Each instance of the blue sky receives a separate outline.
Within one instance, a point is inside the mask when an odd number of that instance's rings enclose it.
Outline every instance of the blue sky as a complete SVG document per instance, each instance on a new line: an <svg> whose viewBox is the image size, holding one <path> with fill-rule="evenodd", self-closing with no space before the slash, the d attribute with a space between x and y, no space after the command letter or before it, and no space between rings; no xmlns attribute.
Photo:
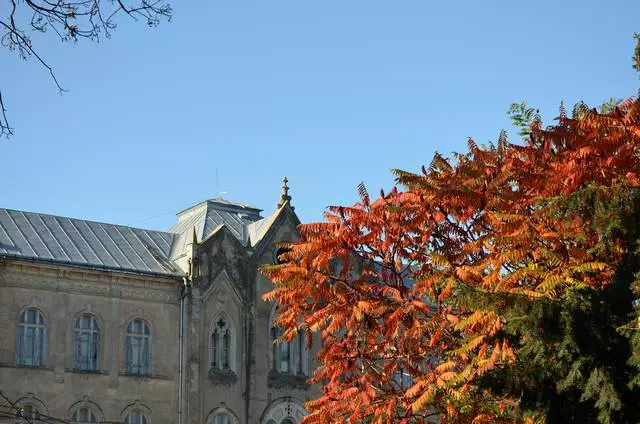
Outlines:
<svg viewBox="0 0 640 424"><path fill-rule="evenodd" d="M173 2L174 19L152 29L123 20L109 41L60 44L52 35L32 37L36 45L54 68L67 93L59 95L45 70L32 61L24 62L5 50L1 51L0 85L16 135L0 142L3 183L0 187L0 207L40 212L164 230L174 222L174 213L224 190L226 199L254 204L271 214L278 200L282 175L289 177L294 206L303 222L318 221L326 205L352 203L357 199L357 184L363 180L372 194L393 185L392 167L415 171L429 162L435 150L444 153L464 149L468 136L482 143L495 139L502 128L510 130L506 114L509 103L525 100L540 109L547 123L556 116L560 100L570 105L580 100L596 105L612 96L625 97L636 93L640 80L631 66L634 32L640 32L640 1L515 2L341 1L213 1Z"/></svg>

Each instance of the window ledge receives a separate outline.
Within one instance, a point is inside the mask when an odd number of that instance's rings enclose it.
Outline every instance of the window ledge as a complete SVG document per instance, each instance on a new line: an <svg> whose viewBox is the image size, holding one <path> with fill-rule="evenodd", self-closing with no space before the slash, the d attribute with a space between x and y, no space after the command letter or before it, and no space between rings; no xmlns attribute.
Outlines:
<svg viewBox="0 0 640 424"><path fill-rule="evenodd" d="M103 370L86 370L70 368L65 370L67 372L75 373L80 374L88 374L105 375L109 374L109 371Z"/></svg>
<svg viewBox="0 0 640 424"><path fill-rule="evenodd" d="M29 365L10 363L1 363L0 367L7 368L16 368L34 370L49 371L53 371L53 368L44 366L39 366Z"/></svg>
<svg viewBox="0 0 640 424"><path fill-rule="evenodd" d="M276 371L272 369L269 373L268 378L268 383L269 387L278 388L287 388L308 389L309 387L307 382L308 376L300 374L284 373Z"/></svg>
<svg viewBox="0 0 640 424"><path fill-rule="evenodd" d="M237 383L237 374L233 370L229 369L221 369L212 366L209 371L209 378L214 384L231 385Z"/></svg>
<svg viewBox="0 0 640 424"><path fill-rule="evenodd" d="M140 380L149 380L153 379L158 380L171 380L171 377L163 375L155 374L138 374L122 372L118 374L121 377L128 377Z"/></svg>

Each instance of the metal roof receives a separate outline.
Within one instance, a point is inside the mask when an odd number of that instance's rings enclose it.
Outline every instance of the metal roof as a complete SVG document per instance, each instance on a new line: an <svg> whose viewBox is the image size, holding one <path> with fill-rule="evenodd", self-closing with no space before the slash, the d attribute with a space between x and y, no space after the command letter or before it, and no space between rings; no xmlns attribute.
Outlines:
<svg viewBox="0 0 640 424"><path fill-rule="evenodd" d="M179 238L173 248L173 258L178 253L182 252L185 244L195 228L198 243L208 237L221 225L225 225L231 232L243 245L247 244L249 234L248 226L252 223L263 219L260 215L261 210L244 204L231 202L223 199L211 199L200 203L177 214L180 220L170 228L169 232L177 234Z"/></svg>
<svg viewBox="0 0 640 424"><path fill-rule="evenodd" d="M195 230L197 242L202 242L223 225L245 246L252 247L264 236L279 214L280 208L272 215L264 218L260 215L261 209L223 199L211 199L199 203L178 213L178 222L167 232L149 230L51 215L0 208L0 257L11 257L32 260L158 275L174 276L181 275L180 269L173 261L182 255Z"/></svg>
<svg viewBox="0 0 640 424"><path fill-rule="evenodd" d="M171 248L177 235L169 233L135 228L124 226L0 208L0 256L21 258L93 267L152 274L177 275L179 271L172 264L170 258Z"/></svg>

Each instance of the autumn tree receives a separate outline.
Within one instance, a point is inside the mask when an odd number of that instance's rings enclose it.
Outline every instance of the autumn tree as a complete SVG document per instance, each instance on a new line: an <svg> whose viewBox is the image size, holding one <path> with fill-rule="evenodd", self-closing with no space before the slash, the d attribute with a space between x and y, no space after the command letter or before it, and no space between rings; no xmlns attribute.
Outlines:
<svg viewBox="0 0 640 424"><path fill-rule="evenodd" d="M638 233L626 227L635 212L640 169L640 101L631 98L602 113L579 104L570 115L562 106L557 124L543 129L540 117L532 113L524 143L510 143L503 132L495 145L480 147L470 139L468 151L448 158L437 154L420 175L396 170L399 186L373 200L363 186L360 190L361 201L350 207L330 207L325 222L300 226L301 241L290 246L284 264L263 269L276 286L265 298L282 304L278 322L285 330L282 338L291 339L300 331L321 334L319 365L311 381L322 385L322 396L308 403L306 423L347 422L430 422L437 416L444 422L506 422L544 420L554 401L591 402L589 420L612 421L621 416L621 403L635 395L623 381L633 374L633 363L626 364L630 345L616 327L627 325L632 303L630 287L638 264L633 254ZM551 384L555 380L567 386L563 395L539 394L537 387L563 392ZM614 311L615 319L598 331L579 326L606 321ZM589 349L591 335L597 348ZM623 358L611 356L613 350Z"/></svg>
<svg viewBox="0 0 640 424"><path fill-rule="evenodd" d="M38 51L30 34L35 33L49 33L59 38L63 42L85 39L96 41L110 36L119 18L126 17L153 26L157 25L161 20L171 18L171 7L163 0L54 0L7 0L7 6L0 16L0 44L23 59L33 59L47 71L57 89L64 92L63 87L57 78L52 67ZM3 97L0 91L0 136L13 134L13 129L8 121Z"/></svg>

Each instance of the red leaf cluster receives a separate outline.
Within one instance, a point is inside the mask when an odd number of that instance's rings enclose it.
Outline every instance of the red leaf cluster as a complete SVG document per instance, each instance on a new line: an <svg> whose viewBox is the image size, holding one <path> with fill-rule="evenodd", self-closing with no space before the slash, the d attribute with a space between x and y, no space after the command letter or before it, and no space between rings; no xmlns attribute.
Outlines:
<svg viewBox="0 0 640 424"><path fill-rule="evenodd" d="M499 311L465 307L458 301L468 290L555 297L568 287L606 286L623 250L617 240L607 243L608 249L596 249L602 236L592 229L593 215L580 209L563 208L558 201L589 189L606 198L623 194L640 183L640 102L630 99L606 115L582 107L570 118L561 113L558 124L544 130L534 123L529 142L524 145L511 144L502 136L497 144L481 148L470 139L467 153L445 158L436 154L429 168L420 175L397 171L398 181L406 190L394 189L374 200L360 187L361 202L349 207L330 207L325 222L300 225L301 240L282 256L286 263L262 270L276 285L264 298L281 304L278 322L285 330L284 338L293 338L298 331L321 334L322 343L312 381L322 385L322 397L307 403L310 412L304 423L409 422L432 422L436 416L443 422L507 422L509 412L517 408L518 399L494 399L473 385L477 377L514 359L513 348L499 334L505 322Z"/></svg>

